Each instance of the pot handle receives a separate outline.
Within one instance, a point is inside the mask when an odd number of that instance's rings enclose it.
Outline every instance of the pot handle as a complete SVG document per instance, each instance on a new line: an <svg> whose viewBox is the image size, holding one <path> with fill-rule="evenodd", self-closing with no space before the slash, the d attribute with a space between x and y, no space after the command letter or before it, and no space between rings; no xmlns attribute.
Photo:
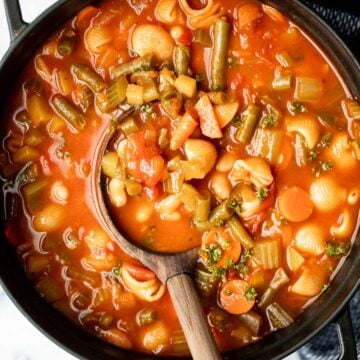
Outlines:
<svg viewBox="0 0 360 360"><path fill-rule="evenodd" d="M28 24L27 23L23 21L20 7L19 0L4 0L5 9L11 40L12 41L26 28Z"/></svg>
<svg viewBox="0 0 360 360"><path fill-rule="evenodd" d="M340 345L340 355L339 360L358 360L357 353L356 340L355 340L351 317L350 312L350 308L346 307L344 311L340 314L334 322L336 326L337 331Z"/></svg>

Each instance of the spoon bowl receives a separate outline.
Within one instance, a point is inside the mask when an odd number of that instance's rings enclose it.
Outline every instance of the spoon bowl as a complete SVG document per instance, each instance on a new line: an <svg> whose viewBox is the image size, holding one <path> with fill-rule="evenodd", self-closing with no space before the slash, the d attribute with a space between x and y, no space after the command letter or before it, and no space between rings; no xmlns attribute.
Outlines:
<svg viewBox="0 0 360 360"><path fill-rule="evenodd" d="M94 156L94 169L91 175L91 189L94 201L95 211L101 224L110 236L120 247L124 252L137 259L143 264L154 272L160 281L167 286L176 312L188 343L192 355L195 360L199 360L222 359L214 339L203 311L199 298L192 280L191 275L196 264L198 256L198 248L178 253L161 253L151 250L145 249L125 238L113 222L109 213L103 194L105 191L101 173L101 162L110 141L114 133L113 125L110 124L101 134ZM123 120L133 112L133 108L128 111L124 111L120 117L119 121Z"/></svg>

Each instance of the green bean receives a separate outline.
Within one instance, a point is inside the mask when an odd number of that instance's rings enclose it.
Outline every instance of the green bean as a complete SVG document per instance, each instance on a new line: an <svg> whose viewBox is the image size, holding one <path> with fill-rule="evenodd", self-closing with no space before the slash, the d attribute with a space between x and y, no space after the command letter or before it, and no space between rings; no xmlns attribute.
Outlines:
<svg viewBox="0 0 360 360"><path fill-rule="evenodd" d="M144 310L140 310L136 315L136 322L138 326L141 326L148 325L156 321L157 317L157 313L155 310L151 309L142 309Z"/></svg>
<svg viewBox="0 0 360 360"><path fill-rule="evenodd" d="M141 71L145 71L152 70L154 67L156 63L156 58L154 54L149 54L142 57L139 57L129 62L122 64L121 65L114 68L113 68L111 72L113 76L118 77L122 75L126 75Z"/></svg>
<svg viewBox="0 0 360 360"><path fill-rule="evenodd" d="M189 75L189 70L190 56L190 48L182 45L178 45L180 46L176 46L174 54L174 65L177 76L185 75Z"/></svg>
<svg viewBox="0 0 360 360"><path fill-rule="evenodd" d="M59 115L73 127L78 130L84 129L86 124L86 119L84 115L73 105L65 98L60 95L56 95L51 99L52 104Z"/></svg>
<svg viewBox="0 0 360 360"><path fill-rule="evenodd" d="M196 269L194 275L194 281L197 288L202 296L211 296L216 290L217 286L219 282L219 278L208 272L198 269Z"/></svg>
<svg viewBox="0 0 360 360"><path fill-rule="evenodd" d="M217 91L224 90L225 86L225 70L227 58L228 43L229 41L230 25L225 19L219 18L221 19L217 19L214 25L214 42L212 50L211 61L211 90Z"/></svg>
<svg viewBox="0 0 360 360"><path fill-rule="evenodd" d="M81 85L77 90L76 94L77 96L77 104L80 106L81 110L85 113L88 109L90 106L94 104L94 95L93 93L88 86L84 85Z"/></svg>
<svg viewBox="0 0 360 360"><path fill-rule="evenodd" d="M208 193L206 196L202 197L197 197L195 201L195 203L194 220L201 223L207 221L209 217L210 209L210 197Z"/></svg>
<svg viewBox="0 0 360 360"><path fill-rule="evenodd" d="M75 64L73 65L72 66L72 70L79 80L84 82L87 85L95 92L99 92L106 88L106 84L100 76L94 71L89 67L83 64Z"/></svg>
<svg viewBox="0 0 360 360"><path fill-rule="evenodd" d="M266 314L272 329L274 330L283 328L287 327L293 323L294 321L292 317L278 304L277 303L273 303L266 308Z"/></svg>
<svg viewBox="0 0 360 360"><path fill-rule="evenodd" d="M184 176L183 171L177 170L178 171L171 172L170 171L169 176L165 183L166 191L167 192L173 194L179 193L180 192L184 182Z"/></svg>
<svg viewBox="0 0 360 360"><path fill-rule="evenodd" d="M227 221L231 218L234 212L229 206L229 200L225 200L212 211L209 218L210 223L214 226L221 226Z"/></svg>
<svg viewBox="0 0 360 360"><path fill-rule="evenodd" d="M259 307L264 310L265 308L270 302L273 298L277 291L278 291L285 285L289 282L289 278L285 272L282 268L279 268L275 273L272 279L268 288L262 296L258 304Z"/></svg>
<svg viewBox="0 0 360 360"><path fill-rule="evenodd" d="M235 239L240 242L242 246L246 249L250 249L254 247L254 242L238 219L234 216L228 221L228 225Z"/></svg>
<svg viewBox="0 0 360 360"><path fill-rule="evenodd" d="M63 56L67 56L71 54L73 51L76 41L76 35L75 31L71 30L64 32L62 36L60 38L57 45L57 50L59 54Z"/></svg>
<svg viewBox="0 0 360 360"><path fill-rule="evenodd" d="M171 117L174 118L178 116L180 111L183 104L183 99L180 93L178 92L173 88L170 88L161 93L161 94L160 98L162 107L167 114Z"/></svg>
<svg viewBox="0 0 360 360"><path fill-rule="evenodd" d="M262 323L262 317L254 311L250 311L250 312L239 315L238 316L239 318L246 326L252 333L254 336L258 336L259 334L260 327Z"/></svg>
<svg viewBox="0 0 360 360"><path fill-rule="evenodd" d="M245 111L241 114L241 124L235 135L236 140L237 140L243 143L249 143L254 133L258 120L259 120L260 110L256 105L250 103L247 107Z"/></svg>

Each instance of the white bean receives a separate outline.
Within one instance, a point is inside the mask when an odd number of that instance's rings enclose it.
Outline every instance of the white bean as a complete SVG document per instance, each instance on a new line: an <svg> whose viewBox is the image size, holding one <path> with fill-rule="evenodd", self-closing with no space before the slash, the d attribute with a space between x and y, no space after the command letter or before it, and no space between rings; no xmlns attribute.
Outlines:
<svg viewBox="0 0 360 360"><path fill-rule="evenodd" d="M110 180L109 187L109 194L111 202L117 207L121 207L125 205L127 201L127 195L125 189L125 182L121 180L114 178Z"/></svg>

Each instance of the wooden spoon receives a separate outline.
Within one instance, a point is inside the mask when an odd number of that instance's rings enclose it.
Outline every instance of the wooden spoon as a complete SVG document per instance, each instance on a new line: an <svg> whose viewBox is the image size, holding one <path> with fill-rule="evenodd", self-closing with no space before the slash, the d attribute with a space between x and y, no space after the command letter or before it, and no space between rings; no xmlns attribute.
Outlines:
<svg viewBox="0 0 360 360"><path fill-rule="evenodd" d="M214 339L205 316L196 290L190 275L195 267L198 256L198 249L193 249L186 252L170 254L158 253L144 249L127 240L119 231L112 221L107 208L103 197L104 185L101 179L101 162L109 142L113 134L113 128L109 125L101 135L94 156L94 170L91 174L91 190L93 197L96 212L102 225L114 241L116 241L124 252L137 259L143 264L154 272L160 281L166 285L169 291L176 312L182 327L192 355L195 360L212 360L222 359ZM129 112L122 114L122 119L128 116Z"/></svg>

